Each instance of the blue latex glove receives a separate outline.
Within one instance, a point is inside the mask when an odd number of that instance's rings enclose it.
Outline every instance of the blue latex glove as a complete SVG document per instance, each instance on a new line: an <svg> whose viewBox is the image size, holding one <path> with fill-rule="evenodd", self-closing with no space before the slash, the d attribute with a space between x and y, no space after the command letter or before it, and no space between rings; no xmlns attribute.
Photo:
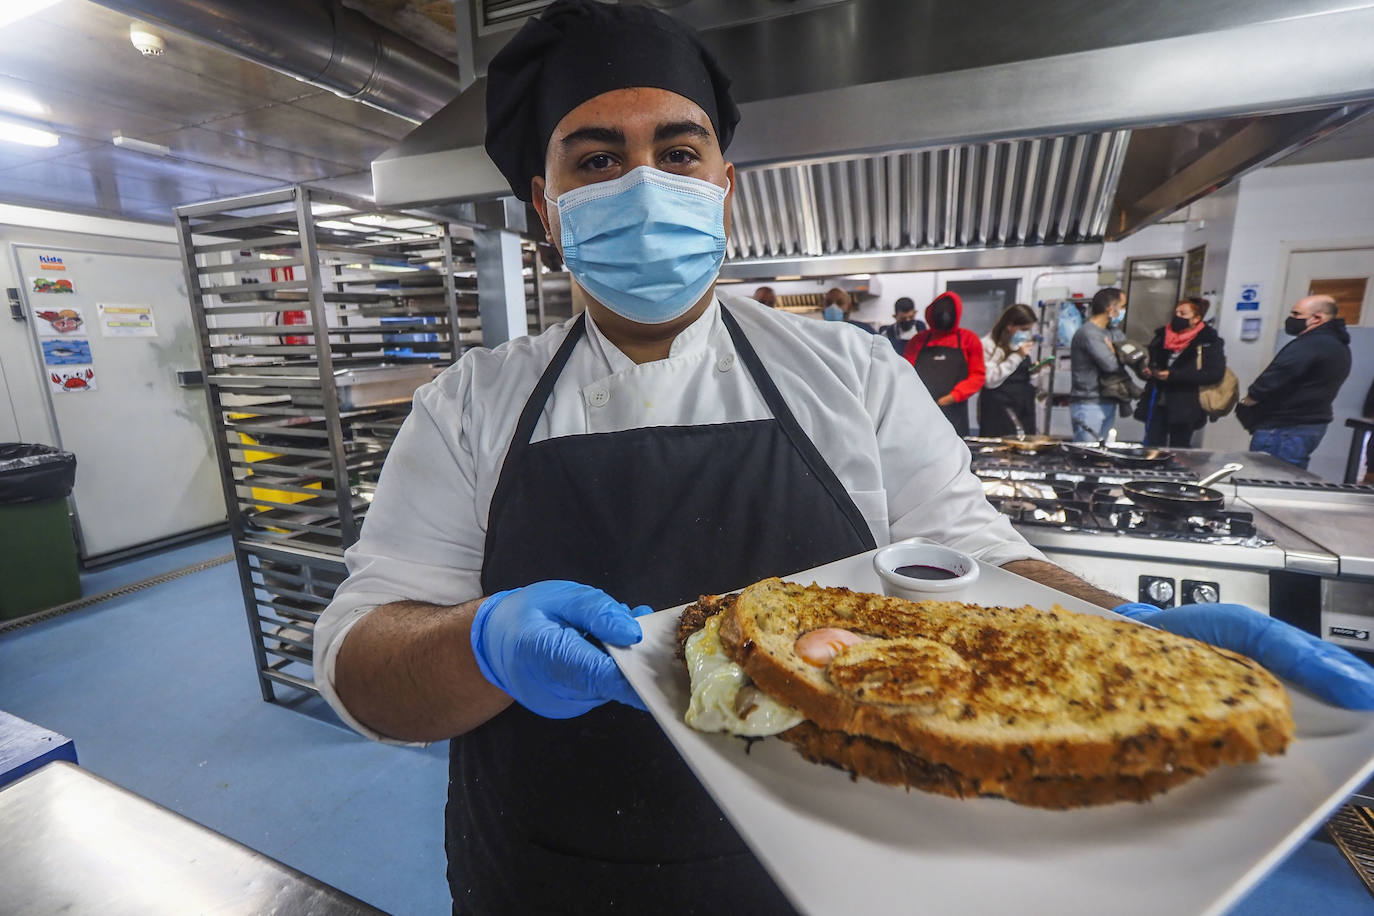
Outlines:
<svg viewBox="0 0 1374 916"><path fill-rule="evenodd" d="M562 719L578 716L612 699L640 709L646 708L607 653L588 639L588 635L610 645L629 646L643 639L637 617L652 611L646 606L631 609L595 588L568 581L545 581L489 596L479 607L471 627L471 645L481 673L490 682L532 712L545 717Z"/></svg>
<svg viewBox="0 0 1374 916"><path fill-rule="evenodd" d="M1242 654L1258 662L1268 670L1336 705L1349 709L1374 710L1374 669L1347 650L1242 605L1221 603L1191 604L1165 610L1143 603L1128 603L1114 609L1119 614L1178 635L1189 637Z"/></svg>

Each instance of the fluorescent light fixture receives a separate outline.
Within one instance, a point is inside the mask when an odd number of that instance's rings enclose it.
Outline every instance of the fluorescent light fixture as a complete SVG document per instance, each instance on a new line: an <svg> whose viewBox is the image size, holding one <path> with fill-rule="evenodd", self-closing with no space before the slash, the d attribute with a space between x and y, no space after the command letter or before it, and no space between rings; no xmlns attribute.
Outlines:
<svg viewBox="0 0 1374 916"><path fill-rule="evenodd" d="M49 112L47 107L26 93L0 87L0 109L18 114L45 117Z"/></svg>
<svg viewBox="0 0 1374 916"><path fill-rule="evenodd" d="M0 4L0 27L24 18L56 4L59 0L7 0Z"/></svg>
<svg viewBox="0 0 1374 916"><path fill-rule="evenodd" d="M113 144L117 147L134 151L158 157L166 157L171 152L167 146L123 136L117 133L112 139Z"/></svg>
<svg viewBox="0 0 1374 916"><path fill-rule="evenodd" d="M60 137L57 133L28 126L17 122L0 119L0 141L43 147L53 147L58 145Z"/></svg>

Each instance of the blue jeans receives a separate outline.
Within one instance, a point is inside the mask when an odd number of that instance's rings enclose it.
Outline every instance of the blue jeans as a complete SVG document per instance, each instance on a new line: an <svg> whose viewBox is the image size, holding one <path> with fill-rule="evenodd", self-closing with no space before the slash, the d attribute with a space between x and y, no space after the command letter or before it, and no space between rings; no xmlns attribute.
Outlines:
<svg viewBox="0 0 1374 916"><path fill-rule="evenodd" d="M1273 428L1262 428L1254 431L1250 444L1250 451L1267 453L1284 461L1303 469L1308 467L1309 458L1322 439L1328 424L1323 423Z"/></svg>
<svg viewBox="0 0 1374 916"><path fill-rule="evenodd" d="M1118 405L1116 401L1108 400L1074 400L1069 403L1074 442L1100 441L1105 440L1118 412Z"/></svg>

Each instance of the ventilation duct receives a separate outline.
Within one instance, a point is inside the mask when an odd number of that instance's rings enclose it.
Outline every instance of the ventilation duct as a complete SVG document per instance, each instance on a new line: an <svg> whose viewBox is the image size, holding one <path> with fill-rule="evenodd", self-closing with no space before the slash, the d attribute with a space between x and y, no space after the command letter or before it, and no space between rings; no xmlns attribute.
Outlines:
<svg viewBox="0 0 1374 916"><path fill-rule="evenodd" d="M414 122L429 118L456 97L462 90L457 65L376 24L364 16L328 0L239 0L231 5L197 0L97 0L101 6L173 29L254 62Z"/></svg>

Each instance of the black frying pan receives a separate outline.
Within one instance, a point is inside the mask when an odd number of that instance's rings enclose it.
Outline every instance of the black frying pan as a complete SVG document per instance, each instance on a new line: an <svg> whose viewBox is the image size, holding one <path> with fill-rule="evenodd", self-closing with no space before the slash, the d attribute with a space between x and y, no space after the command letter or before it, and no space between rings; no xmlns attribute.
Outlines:
<svg viewBox="0 0 1374 916"><path fill-rule="evenodd" d="M1140 448L1110 447L1067 442L1060 445L1060 449L1076 460L1088 464L1137 468L1160 467L1168 464L1174 456L1168 450L1146 447Z"/></svg>
<svg viewBox="0 0 1374 916"><path fill-rule="evenodd" d="M1224 494L1210 485L1242 469L1243 465L1232 462L1204 478L1196 484L1181 483L1173 481L1151 480L1127 481L1121 485L1123 493L1139 506L1173 514L1180 514L1192 511L1213 511L1223 508Z"/></svg>

